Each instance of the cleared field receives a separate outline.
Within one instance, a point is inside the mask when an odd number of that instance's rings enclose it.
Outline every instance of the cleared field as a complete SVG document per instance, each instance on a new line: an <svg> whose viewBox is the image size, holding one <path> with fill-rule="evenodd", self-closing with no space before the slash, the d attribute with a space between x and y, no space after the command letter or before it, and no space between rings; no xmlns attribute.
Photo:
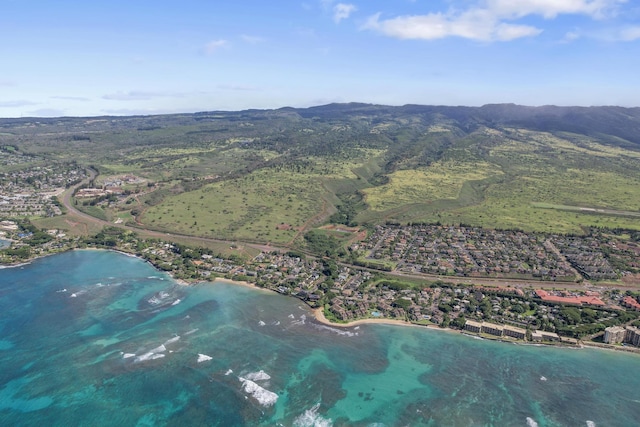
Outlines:
<svg viewBox="0 0 640 427"><path fill-rule="evenodd" d="M389 183L381 186L367 189L363 191L366 196L365 200L372 211L386 211L410 204L432 202L443 199L458 199L463 186L466 182L480 180L496 175L503 174L498 167L485 162L464 162L448 161L436 163L428 168L416 170L401 170L389 175Z"/></svg>
<svg viewBox="0 0 640 427"><path fill-rule="evenodd" d="M240 178L210 184L197 190L167 197L162 203L147 210L142 217L142 222L153 227L189 234L227 239L236 238L252 241L287 243L296 237L301 229L306 228L309 220L327 211L327 197L332 195L323 184L325 180L332 179L340 182L355 178L350 170L354 165L347 162L325 162L315 164L322 173L300 173L287 170L262 169Z"/></svg>

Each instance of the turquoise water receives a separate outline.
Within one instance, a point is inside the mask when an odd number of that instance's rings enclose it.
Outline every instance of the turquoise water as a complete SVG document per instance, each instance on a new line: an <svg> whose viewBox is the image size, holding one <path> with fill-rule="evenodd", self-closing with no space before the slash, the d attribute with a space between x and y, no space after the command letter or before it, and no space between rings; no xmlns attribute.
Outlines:
<svg viewBox="0 0 640 427"><path fill-rule="evenodd" d="M0 270L0 425L7 426L278 426L588 426L635 426L640 418L640 357L616 352L524 346L478 340L458 334L416 328L375 325L339 329L317 324L306 307L296 300L272 293L221 283L182 287L146 263L118 253L103 251L75 251L40 259L26 266Z"/></svg>

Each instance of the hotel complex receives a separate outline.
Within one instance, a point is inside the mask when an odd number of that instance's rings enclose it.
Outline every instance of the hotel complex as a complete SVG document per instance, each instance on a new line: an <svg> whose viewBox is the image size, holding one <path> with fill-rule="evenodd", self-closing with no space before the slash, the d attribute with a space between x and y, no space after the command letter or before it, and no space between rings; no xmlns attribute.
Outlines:
<svg viewBox="0 0 640 427"><path fill-rule="evenodd" d="M623 327L619 326L613 326L605 329L604 342L608 344L617 344L621 343L630 344L634 346L640 346L640 329L636 327L630 326Z"/></svg>

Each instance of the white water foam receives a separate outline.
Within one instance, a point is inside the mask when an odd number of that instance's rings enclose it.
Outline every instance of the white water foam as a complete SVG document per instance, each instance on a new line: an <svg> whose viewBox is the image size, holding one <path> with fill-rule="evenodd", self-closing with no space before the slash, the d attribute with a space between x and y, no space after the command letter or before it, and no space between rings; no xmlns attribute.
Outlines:
<svg viewBox="0 0 640 427"><path fill-rule="evenodd" d="M136 356L134 362L140 362L150 360L152 360L152 356L155 354L151 352L149 352L139 356Z"/></svg>
<svg viewBox="0 0 640 427"><path fill-rule="evenodd" d="M538 427L538 423L531 418L529 417L526 418L527 426L530 427Z"/></svg>
<svg viewBox="0 0 640 427"><path fill-rule="evenodd" d="M137 356L133 353L124 353L123 355L123 359L134 357Z"/></svg>
<svg viewBox="0 0 640 427"><path fill-rule="evenodd" d="M262 370L261 370L257 372L250 373L244 376L247 379L253 381L269 380L272 377Z"/></svg>
<svg viewBox="0 0 640 427"><path fill-rule="evenodd" d="M200 329L196 328L194 329L193 329L185 333L184 335L190 335L198 331Z"/></svg>
<svg viewBox="0 0 640 427"><path fill-rule="evenodd" d="M170 305L174 306L180 303L181 301L181 299L177 299Z"/></svg>
<svg viewBox="0 0 640 427"><path fill-rule="evenodd" d="M295 316L292 314L291 313L288 317L288 318L293 319L295 319Z"/></svg>
<svg viewBox="0 0 640 427"><path fill-rule="evenodd" d="M338 335L350 337L356 336L359 334L356 332L352 332L347 330L335 328L324 325L313 325L316 329L325 330L338 334Z"/></svg>
<svg viewBox="0 0 640 427"><path fill-rule="evenodd" d="M207 361L212 360L212 357L204 354L198 354L198 356L197 363L201 363Z"/></svg>
<svg viewBox="0 0 640 427"><path fill-rule="evenodd" d="M293 321L292 324L297 325L304 325L306 320L306 314L305 316L304 314L300 316L300 320L296 321Z"/></svg>
<svg viewBox="0 0 640 427"><path fill-rule="evenodd" d="M163 346L165 346L172 343L177 342L179 339L180 341L180 336L176 336L172 338L171 338L164 343Z"/></svg>
<svg viewBox="0 0 640 427"><path fill-rule="evenodd" d="M545 376L541 376L540 379L540 381L547 381L547 378Z"/></svg>
<svg viewBox="0 0 640 427"><path fill-rule="evenodd" d="M257 323L261 326L265 326L267 324L261 320Z"/></svg>
<svg viewBox="0 0 640 427"><path fill-rule="evenodd" d="M162 291L148 299L147 302L152 305L158 305L165 302L164 301L164 300L171 296L170 295L170 294L166 292Z"/></svg>
<svg viewBox="0 0 640 427"><path fill-rule="evenodd" d="M295 419L293 423L293 427L330 427L334 425L331 419L323 418L318 412L320 405L319 403L307 410L302 414Z"/></svg>
<svg viewBox="0 0 640 427"><path fill-rule="evenodd" d="M587 427L596 427L596 426L595 422L591 421L592 420L587 420L586 423Z"/></svg>
<svg viewBox="0 0 640 427"><path fill-rule="evenodd" d="M56 291L56 293L62 293L67 292L67 289L66 288Z"/></svg>
<svg viewBox="0 0 640 427"><path fill-rule="evenodd" d="M237 378L242 382L244 391L249 394L261 404L262 406L269 407L275 404L278 398L278 395L260 386L254 382L250 380L240 377Z"/></svg>
<svg viewBox="0 0 640 427"><path fill-rule="evenodd" d="M230 369L228 369L224 375L227 376L233 373L234 372Z"/></svg>
<svg viewBox="0 0 640 427"><path fill-rule="evenodd" d="M151 353L162 353L166 351L167 350L164 344L161 345L149 351Z"/></svg>

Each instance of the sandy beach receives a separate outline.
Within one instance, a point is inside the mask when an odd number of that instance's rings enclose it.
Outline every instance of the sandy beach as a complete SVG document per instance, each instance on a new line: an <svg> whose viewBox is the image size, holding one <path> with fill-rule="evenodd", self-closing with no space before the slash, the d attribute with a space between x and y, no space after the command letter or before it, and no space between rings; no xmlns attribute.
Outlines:
<svg viewBox="0 0 640 427"><path fill-rule="evenodd" d="M245 281L238 281L224 278L216 277L216 278L208 282L209 283L221 282L234 285L237 285L250 288L254 290L262 291L267 292L275 292L268 289L262 288L257 286L252 283Z"/></svg>

